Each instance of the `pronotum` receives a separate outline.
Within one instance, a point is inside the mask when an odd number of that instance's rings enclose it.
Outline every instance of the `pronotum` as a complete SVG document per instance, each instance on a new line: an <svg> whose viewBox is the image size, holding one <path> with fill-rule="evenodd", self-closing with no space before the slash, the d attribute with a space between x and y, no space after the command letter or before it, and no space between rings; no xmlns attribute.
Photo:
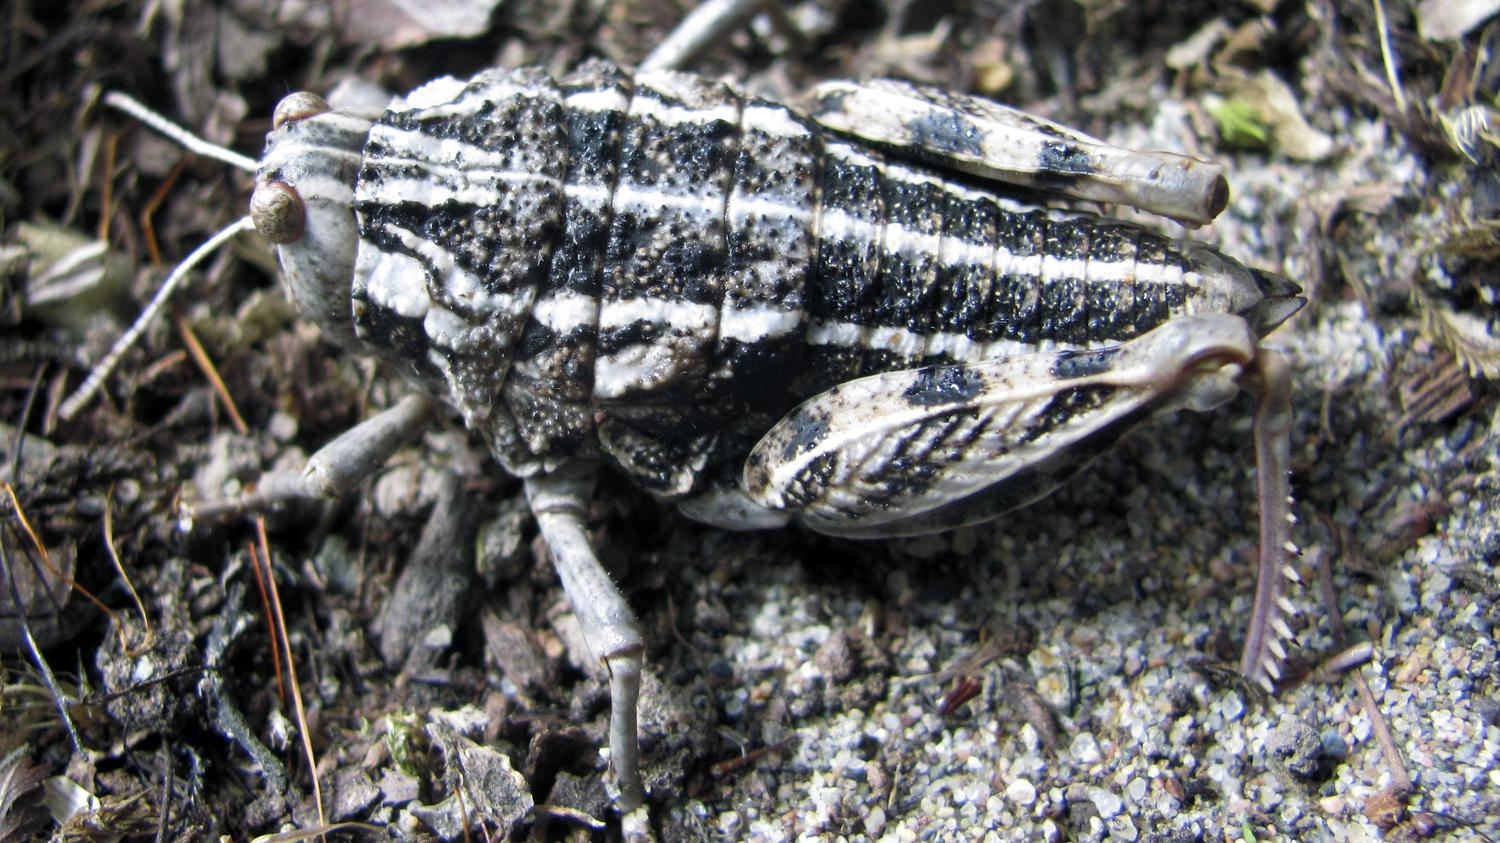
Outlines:
<svg viewBox="0 0 1500 843"><path fill-rule="evenodd" d="M667 70L635 73L594 61L555 81L538 70L499 70L426 84L375 115L335 109L311 93L283 99L259 163L220 156L257 172L250 214L213 242L252 225L275 244L288 291L302 313L342 347L390 360L422 391L457 411L505 469L520 478L592 652L608 666L612 703L609 739L611 784L624 812L643 804L635 719L644 646L631 610L593 553L582 517L596 471L607 466L698 520L735 530L797 523L825 533L858 537L913 535L984 521L1044 496L1139 421L1164 411L1215 408L1243 389L1255 392L1261 567L1241 671L1269 688L1288 632L1278 584L1287 568L1289 384L1285 365L1259 341L1301 306L1295 285L1190 241L1172 241L1133 225L1015 199L1010 185L1137 205L1191 222L1209 221L1228 201L1222 172L1197 158L1115 149L1074 131L974 98L889 81L824 84L797 108L744 95L723 84ZM255 499L342 494L430 421L433 403L415 397L362 424L314 456L304 476L267 478ZM188 143L198 143L123 98L110 101ZM109 366L63 409L74 413Z"/></svg>

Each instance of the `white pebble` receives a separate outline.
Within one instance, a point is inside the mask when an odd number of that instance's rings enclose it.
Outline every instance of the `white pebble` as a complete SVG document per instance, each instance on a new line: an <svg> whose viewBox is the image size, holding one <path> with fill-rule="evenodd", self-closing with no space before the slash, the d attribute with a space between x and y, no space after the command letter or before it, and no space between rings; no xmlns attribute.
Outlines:
<svg viewBox="0 0 1500 843"><path fill-rule="evenodd" d="M1030 781L1024 778L1017 778L1008 785L1005 792L1006 797L1017 804L1024 806L1030 806L1035 802L1037 795L1035 787Z"/></svg>
<svg viewBox="0 0 1500 843"><path fill-rule="evenodd" d="M1120 814L1123 809L1123 800L1111 791L1101 787L1096 787L1091 789L1089 796L1100 816L1105 819L1110 819Z"/></svg>
<svg viewBox="0 0 1500 843"><path fill-rule="evenodd" d="M876 806L869 812L865 818L865 831L872 837L878 837L884 829L887 819L884 809L880 806Z"/></svg>
<svg viewBox="0 0 1500 843"><path fill-rule="evenodd" d="M1070 747L1070 752L1079 763L1092 765L1102 760L1102 754L1096 739L1090 732L1080 732L1074 738Z"/></svg>
<svg viewBox="0 0 1500 843"><path fill-rule="evenodd" d="M1245 704L1238 694L1231 693L1224 698L1221 704L1221 712L1225 719L1229 721L1236 721L1240 719L1245 712Z"/></svg>

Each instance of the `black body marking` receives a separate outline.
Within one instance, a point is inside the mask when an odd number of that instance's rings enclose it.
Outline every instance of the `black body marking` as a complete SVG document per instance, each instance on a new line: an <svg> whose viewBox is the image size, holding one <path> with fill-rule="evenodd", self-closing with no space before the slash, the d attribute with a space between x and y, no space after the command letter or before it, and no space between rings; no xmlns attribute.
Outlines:
<svg viewBox="0 0 1500 843"><path fill-rule="evenodd" d="M384 114L364 143L354 187L361 242L353 286L355 331L369 344L434 383L513 473L527 475L575 456L605 455L644 486L671 497L694 492L719 465L739 463L761 435L802 401L861 375L931 366L905 397L918 406L969 401L984 384L950 365L1025 352L1041 344L1078 348L1124 342L1195 306L1204 293L1174 243L1124 224L1030 207L825 134L783 106L748 98L721 84L670 73L637 78L597 61L556 83L533 71L494 71ZM942 149L977 150L977 127L955 112L911 129ZM1083 152L1061 139L1048 146L1052 172L1085 173ZM796 447L817 437L809 423ZM1060 366L1082 372L1082 356Z"/></svg>
<svg viewBox="0 0 1500 843"><path fill-rule="evenodd" d="M1052 367L1052 374L1062 380L1072 380L1109 372L1120 350L1117 346L1088 352L1063 352Z"/></svg>
<svg viewBox="0 0 1500 843"><path fill-rule="evenodd" d="M1086 151L1071 143L1060 141L1043 144L1040 163L1040 173L1048 174L1080 176L1092 174L1093 166Z"/></svg>
<svg viewBox="0 0 1500 843"><path fill-rule="evenodd" d="M983 155L982 133L974 123L956 112L934 111L907 122L907 128L911 135L913 143L945 153L958 153L975 156Z"/></svg>
<svg viewBox="0 0 1500 843"><path fill-rule="evenodd" d="M912 384L902 394L911 404L921 406L938 406L961 403L972 400L981 394L985 386L985 380L979 373L962 366L928 366L918 370Z"/></svg>

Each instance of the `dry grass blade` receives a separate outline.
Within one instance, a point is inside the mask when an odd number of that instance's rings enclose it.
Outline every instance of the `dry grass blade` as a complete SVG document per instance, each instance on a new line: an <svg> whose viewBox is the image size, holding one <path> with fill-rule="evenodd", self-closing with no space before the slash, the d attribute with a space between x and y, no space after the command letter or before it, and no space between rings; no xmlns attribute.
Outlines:
<svg viewBox="0 0 1500 843"><path fill-rule="evenodd" d="M130 594L140 616L144 631L144 638L138 647L124 647L125 655L132 657L139 656L151 647L154 640L154 630L148 613L137 591L120 558L116 545L113 526L113 489L106 498L104 514L104 536L106 548L110 559ZM125 644L122 627L122 646Z"/></svg>
<svg viewBox="0 0 1500 843"><path fill-rule="evenodd" d="M69 698L62 691L32 632L25 611L18 613L22 634L33 663L39 672L71 741L74 752L79 755L83 754L82 742L75 725L68 711ZM14 604L19 608L22 604L20 593L3 537L4 533L0 531L0 570L4 573Z"/></svg>
<svg viewBox="0 0 1500 843"><path fill-rule="evenodd" d="M118 150L119 142L127 130L123 129L110 134L105 144L103 172L101 192L101 206L102 210L97 230L97 239L102 243L108 243L111 228L113 197L113 177Z"/></svg>
<svg viewBox="0 0 1500 843"><path fill-rule="evenodd" d="M1412 782L1406 767L1405 760L1361 670L1355 669L1348 673L1367 715L1370 719L1374 733L1390 771L1390 788L1404 796L1412 791ZM1346 631L1340 614L1333 582L1330 558L1331 554L1320 552L1315 565L1324 606L1329 618L1330 629L1335 645L1342 650L1346 644ZM1337 541L1339 532L1331 531Z"/></svg>
<svg viewBox="0 0 1500 843"><path fill-rule="evenodd" d="M1391 44L1389 23L1385 12L1383 0L1373 0L1376 23L1379 33L1379 40L1383 66L1397 111L1404 113L1408 111L1394 52Z"/></svg>
<svg viewBox="0 0 1500 843"><path fill-rule="evenodd" d="M242 435L248 435L249 428L215 365L185 318L180 315L174 315L174 324L196 365L208 380L225 408L237 432Z"/></svg>
<svg viewBox="0 0 1500 843"><path fill-rule="evenodd" d="M18 520L48 571L99 608L110 620L116 626L122 651L128 650L128 646L123 627L117 614L78 582L61 571L52 560L49 552L25 514L14 488L9 482L2 482L0 486L9 497ZM17 604L19 609L21 605L18 597Z"/></svg>
<svg viewBox="0 0 1500 843"><path fill-rule="evenodd" d="M182 156L143 205L138 217L149 259L153 266L160 266L164 264L155 230L154 220L156 212L166 199L185 169L189 160L188 156Z"/></svg>
<svg viewBox="0 0 1500 843"><path fill-rule="evenodd" d="M298 730L307 762L320 826L327 824L317 768L317 761L311 740L310 732L296 671L296 663L290 648L290 642L275 577L271 570L271 555L263 517L257 516L255 521L258 542L267 572L267 581L280 639L285 650L288 681L294 703Z"/></svg>
<svg viewBox="0 0 1500 843"><path fill-rule="evenodd" d="M248 547L251 562L250 566L259 592L271 647L271 654L278 692L278 700L285 706L286 692L281 667L281 644L276 616L272 609L266 582L271 575L268 556L263 560L255 545L251 543Z"/></svg>

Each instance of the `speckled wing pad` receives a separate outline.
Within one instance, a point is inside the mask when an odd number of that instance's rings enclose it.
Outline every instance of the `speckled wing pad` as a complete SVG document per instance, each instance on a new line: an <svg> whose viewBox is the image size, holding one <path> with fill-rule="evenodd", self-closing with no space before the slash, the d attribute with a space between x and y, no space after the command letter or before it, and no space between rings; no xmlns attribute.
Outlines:
<svg viewBox="0 0 1500 843"><path fill-rule="evenodd" d="M890 372L845 383L805 402L766 435L747 458L743 485L752 500L766 508L790 511L812 528L831 533L863 532L922 516L985 491L996 508L1022 506L1052 489L1037 487L1035 471L1062 478L1055 461L1075 463L1110 443L1141 416L1174 401L1199 405L1226 400L1238 391L1231 372L1204 363L1238 364L1255 358L1257 338L1246 322L1230 314L1177 318L1129 343L1088 351L1033 354L972 363ZM995 493L1014 481L1016 494Z"/></svg>
<svg viewBox="0 0 1500 843"><path fill-rule="evenodd" d="M866 82L828 82L817 87L807 98L808 114L823 126L913 157L999 181L1096 201L1126 204L1193 224L1209 223L1228 203L1228 186L1221 166L1205 160L1169 152L1146 152L1115 147L1076 130L983 99L901 81L880 79Z"/></svg>

